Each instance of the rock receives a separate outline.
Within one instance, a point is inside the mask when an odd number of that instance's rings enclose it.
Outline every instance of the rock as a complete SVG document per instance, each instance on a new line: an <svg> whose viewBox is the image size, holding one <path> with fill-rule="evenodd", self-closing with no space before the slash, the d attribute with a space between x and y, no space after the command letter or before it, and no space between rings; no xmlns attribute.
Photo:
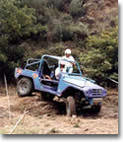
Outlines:
<svg viewBox="0 0 123 142"><path fill-rule="evenodd" d="M90 129L87 128L83 131L88 131Z"/></svg>
<svg viewBox="0 0 123 142"><path fill-rule="evenodd" d="M77 115L72 115L72 118L77 118Z"/></svg>

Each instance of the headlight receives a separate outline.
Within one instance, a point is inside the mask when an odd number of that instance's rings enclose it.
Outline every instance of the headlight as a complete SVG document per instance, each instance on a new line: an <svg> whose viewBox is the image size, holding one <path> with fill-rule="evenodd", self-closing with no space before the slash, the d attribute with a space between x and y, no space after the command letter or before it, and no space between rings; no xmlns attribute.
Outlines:
<svg viewBox="0 0 123 142"><path fill-rule="evenodd" d="M92 89L92 93L101 94L102 94L102 89Z"/></svg>
<svg viewBox="0 0 123 142"><path fill-rule="evenodd" d="M102 94L102 90L100 88L99 90L99 94Z"/></svg>

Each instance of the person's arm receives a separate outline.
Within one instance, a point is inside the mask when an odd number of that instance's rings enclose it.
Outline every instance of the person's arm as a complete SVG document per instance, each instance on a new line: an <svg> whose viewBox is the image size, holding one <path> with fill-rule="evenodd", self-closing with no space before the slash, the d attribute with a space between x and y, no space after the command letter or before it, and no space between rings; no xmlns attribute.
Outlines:
<svg viewBox="0 0 123 142"><path fill-rule="evenodd" d="M52 80L50 76L49 75L45 75L45 79L47 79Z"/></svg>
<svg viewBox="0 0 123 142"><path fill-rule="evenodd" d="M75 60L73 56L71 56L71 59L72 63L71 61L72 65L75 65Z"/></svg>

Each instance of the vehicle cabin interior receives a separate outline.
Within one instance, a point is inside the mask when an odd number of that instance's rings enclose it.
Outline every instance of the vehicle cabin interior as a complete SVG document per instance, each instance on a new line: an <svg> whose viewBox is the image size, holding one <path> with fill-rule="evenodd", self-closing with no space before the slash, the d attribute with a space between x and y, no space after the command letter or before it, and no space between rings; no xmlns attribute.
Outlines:
<svg viewBox="0 0 123 142"><path fill-rule="evenodd" d="M46 57L48 58L44 58L41 66L41 78L40 82L44 85L51 88L51 89L56 90L58 86L58 80L56 80L55 75L55 71L58 66L58 60L52 58Z"/></svg>

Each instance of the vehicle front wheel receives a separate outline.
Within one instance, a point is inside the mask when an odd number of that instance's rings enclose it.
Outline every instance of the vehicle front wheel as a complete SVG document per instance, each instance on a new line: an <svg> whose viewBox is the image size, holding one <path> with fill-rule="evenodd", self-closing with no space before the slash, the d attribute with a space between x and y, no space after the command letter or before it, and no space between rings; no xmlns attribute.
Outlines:
<svg viewBox="0 0 123 142"><path fill-rule="evenodd" d="M27 95L31 94L32 90L32 81L28 78L23 77L23 78L20 79L17 84L17 90L18 96L23 97L23 96L27 96Z"/></svg>
<svg viewBox="0 0 123 142"><path fill-rule="evenodd" d="M74 97L70 96L68 96L66 102L66 112L67 116L71 116L76 114L76 110L75 101Z"/></svg>
<svg viewBox="0 0 123 142"><path fill-rule="evenodd" d="M93 114L99 114L101 110L101 104L96 104L98 105L93 105L91 109Z"/></svg>

